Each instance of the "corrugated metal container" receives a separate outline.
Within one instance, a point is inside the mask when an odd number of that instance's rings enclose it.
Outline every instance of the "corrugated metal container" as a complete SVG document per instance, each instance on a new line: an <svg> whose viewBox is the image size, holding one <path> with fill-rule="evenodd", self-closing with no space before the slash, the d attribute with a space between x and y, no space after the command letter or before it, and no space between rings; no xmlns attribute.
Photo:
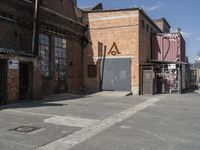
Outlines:
<svg viewBox="0 0 200 150"><path fill-rule="evenodd" d="M185 41L183 37L180 33L164 33L162 34L154 34L152 37L152 58L153 60L166 61L176 61L181 60L179 61L184 62L186 61L185 52Z"/></svg>

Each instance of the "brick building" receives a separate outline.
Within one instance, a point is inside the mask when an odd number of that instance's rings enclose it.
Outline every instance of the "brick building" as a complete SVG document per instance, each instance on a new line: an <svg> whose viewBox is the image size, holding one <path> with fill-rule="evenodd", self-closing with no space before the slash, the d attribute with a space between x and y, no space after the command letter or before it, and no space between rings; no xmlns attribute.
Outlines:
<svg viewBox="0 0 200 150"><path fill-rule="evenodd" d="M84 14L84 23L88 25L88 31L86 35L89 41L84 54L84 63L85 73L84 84L87 92L93 92L101 90L118 91L130 91L134 94L150 94L159 93L161 88L161 93L170 92L167 76L165 72L161 72L165 70L168 72L176 72L176 78L179 82L177 87L179 92L186 88L185 82L186 70L185 42L184 39L180 33L170 33L171 26L165 18L153 20L140 8L121 9L107 10L103 10L102 4L99 4L93 7L85 9ZM160 55L166 56L166 58L158 59ZM158 76L162 75L162 80L157 80ZM171 64L175 69L170 68Z"/></svg>
<svg viewBox="0 0 200 150"><path fill-rule="evenodd" d="M151 35L154 33L160 33L165 32L170 30L170 26L165 19L156 20L155 23L141 8L133 8L131 9L106 10L100 9L86 10L84 19L89 28L87 36L90 41L85 52L84 56L85 68L87 68L85 72L86 77L84 82L86 87L88 91L108 90L112 90L131 91L135 94L141 93L142 89L142 80L141 65L150 62L151 58ZM96 74L92 73L95 69L98 70Z"/></svg>
<svg viewBox="0 0 200 150"><path fill-rule="evenodd" d="M89 93L97 92L102 90L131 91L135 94L143 94L144 88L153 85L148 82L144 87L144 73L152 79L153 75L151 68L153 68L152 57L152 35L159 33L168 33L170 30L170 26L166 19L162 18L157 20L153 20L140 8L123 9L113 10L104 10L101 3L93 7L82 10L76 6L76 0L39 0L37 5L37 0L22 0L18 1L14 0L1 0L0 7L0 33L1 37L0 42L0 104L14 102L21 100L34 99L39 99L44 95L48 95L67 92L78 93L82 92ZM147 72L144 72L146 67Z"/></svg>
<svg viewBox="0 0 200 150"><path fill-rule="evenodd" d="M21 1L13 0L8 1L6 0L1 0L0 7L0 87L0 104L14 102L21 100L34 99L40 99L43 95L66 92L81 92L83 87L83 46L85 26L81 21L82 19L78 18L76 12L76 1L72 0L40 0L38 5L35 4L36 1L30 0L19 0ZM38 11L36 11L35 6L38 6ZM36 13L36 17L34 20L34 13Z"/></svg>

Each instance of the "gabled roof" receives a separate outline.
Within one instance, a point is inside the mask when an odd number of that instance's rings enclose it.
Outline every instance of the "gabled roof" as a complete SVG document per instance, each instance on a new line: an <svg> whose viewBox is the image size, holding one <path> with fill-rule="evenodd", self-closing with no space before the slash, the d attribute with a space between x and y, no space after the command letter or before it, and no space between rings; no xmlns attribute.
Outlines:
<svg viewBox="0 0 200 150"><path fill-rule="evenodd" d="M103 6L102 3L99 3L94 6L86 8L80 8L84 11L90 11L99 10L103 10Z"/></svg>

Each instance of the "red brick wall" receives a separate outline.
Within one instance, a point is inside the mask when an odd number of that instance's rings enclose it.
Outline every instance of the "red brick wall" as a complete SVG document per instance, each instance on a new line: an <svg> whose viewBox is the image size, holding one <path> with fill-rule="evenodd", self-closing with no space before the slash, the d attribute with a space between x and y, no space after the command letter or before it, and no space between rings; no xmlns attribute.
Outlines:
<svg viewBox="0 0 200 150"><path fill-rule="evenodd" d="M19 70L12 70L8 69L7 74L7 102L10 103L18 101L19 97Z"/></svg>
<svg viewBox="0 0 200 150"><path fill-rule="evenodd" d="M61 13L63 15L73 19L76 19L75 13L75 9L74 2L71 0L43 0L42 2L42 6L44 6L57 12Z"/></svg>
<svg viewBox="0 0 200 150"><path fill-rule="evenodd" d="M41 65L40 61L36 61L34 64L33 71L33 98L34 100L41 99L42 97L42 72Z"/></svg>

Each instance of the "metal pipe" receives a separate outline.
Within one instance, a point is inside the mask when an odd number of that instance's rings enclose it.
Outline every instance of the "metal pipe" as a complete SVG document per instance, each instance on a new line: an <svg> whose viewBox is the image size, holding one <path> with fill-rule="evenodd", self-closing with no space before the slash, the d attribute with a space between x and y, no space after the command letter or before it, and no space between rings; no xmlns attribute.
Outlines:
<svg viewBox="0 0 200 150"><path fill-rule="evenodd" d="M34 16L33 20L34 18L33 26L32 41L32 53L34 53L35 45L36 34L37 30L36 32L38 17L38 10L39 2L38 4L39 0L35 0L34 12Z"/></svg>

